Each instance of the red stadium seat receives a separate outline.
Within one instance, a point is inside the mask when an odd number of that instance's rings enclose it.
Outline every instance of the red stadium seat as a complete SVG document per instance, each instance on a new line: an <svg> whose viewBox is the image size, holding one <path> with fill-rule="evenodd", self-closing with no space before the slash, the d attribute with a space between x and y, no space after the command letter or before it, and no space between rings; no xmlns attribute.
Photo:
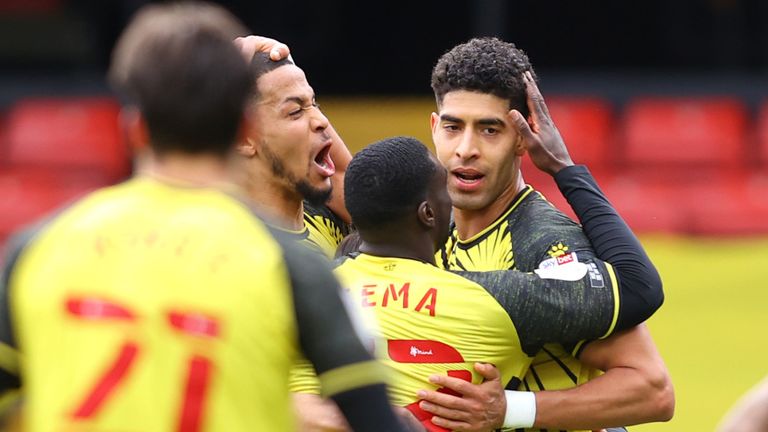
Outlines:
<svg viewBox="0 0 768 432"><path fill-rule="evenodd" d="M53 172L41 172L34 170L4 169L0 173L0 237L0 246L9 235L27 225L33 223L50 212L83 195L97 188L100 184L79 179L62 177Z"/></svg>
<svg viewBox="0 0 768 432"><path fill-rule="evenodd" d="M764 172L768 172L768 99L761 104L757 117L755 131L757 147L757 159L756 161L758 165Z"/></svg>
<svg viewBox="0 0 768 432"><path fill-rule="evenodd" d="M745 173L740 176L730 176L724 179L706 184L689 185L688 198L690 202L688 207L692 212L689 225L689 232L696 235L713 235L746 236L764 234L768 233L768 172L758 173Z"/></svg>
<svg viewBox="0 0 768 432"><path fill-rule="evenodd" d="M622 138L624 142L624 160L628 165L637 166L646 165L655 169L689 167L707 168L724 168L737 166L744 163L748 121L748 114L745 106L740 100L726 97L692 98L648 97L630 101L625 108Z"/></svg>
<svg viewBox="0 0 768 432"><path fill-rule="evenodd" d="M546 102L551 116L567 145L572 158L576 163L585 164L594 168L602 167L611 162L614 154L611 150L613 127L613 109L609 102L596 97L556 97L547 97Z"/></svg>
<svg viewBox="0 0 768 432"><path fill-rule="evenodd" d="M118 126L119 105L113 100L108 98L73 98L71 99L30 99L19 101L8 114L6 139L7 153L7 163L12 166L67 170L87 171L92 178L105 182L114 182L126 177L130 170L130 155L121 137Z"/></svg>

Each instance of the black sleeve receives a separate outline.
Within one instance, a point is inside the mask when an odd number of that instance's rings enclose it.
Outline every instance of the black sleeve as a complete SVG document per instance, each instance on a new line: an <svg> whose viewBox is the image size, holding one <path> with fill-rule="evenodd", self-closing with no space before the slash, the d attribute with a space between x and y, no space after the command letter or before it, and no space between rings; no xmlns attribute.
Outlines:
<svg viewBox="0 0 768 432"><path fill-rule="evenodd" d="M576 264L583 272L580 278L573 280L542 278L538 274L515 271L460 272L456 273L481 285L490 293L507 312L515 326L522 348L528 355L533 356L546 343L560 343L570 350L583 340L591 340L604 337L611 331L615 313L615 295L614 286L601 278L606 272L602 261Z"/></svg>
<svg viewBox="0 0 768 432"><path fill-rule="evenodd" d="M359 339L341 299L341 288L332 273L328 262L308 249L291 241L281 241L285 260L292 284L295 309L301 347L306 357L314 366L320 380L324 395L331 397L339 406L353 430L378 432L403 430L389 404L384 381L385 377L381 365L375 361Z"/></svg>
<svg viewBox="0 0 768 432"><path fill-rule="evenodd" d="M617 329L625 329L636 325L646 320L662 305L664 298L661 278L636 236L619 215L599 188L586 166L577 165L563 169L555 175L555 181L582 224L585 233L591 242L597 255L601 260L611 263L616 271L620 290L621 308L618 316Z"/></svg>

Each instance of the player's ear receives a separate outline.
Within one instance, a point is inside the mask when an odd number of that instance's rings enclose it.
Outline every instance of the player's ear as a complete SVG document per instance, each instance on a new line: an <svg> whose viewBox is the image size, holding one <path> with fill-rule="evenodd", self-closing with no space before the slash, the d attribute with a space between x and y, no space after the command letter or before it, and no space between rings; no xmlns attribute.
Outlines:
<svg viewBox="0 0 768 432"><path fill-rule="evenodd" d="M256 141L252 138L255 132L256 124L253 117L256 115L254 110L249 108L244 111L238 132L236 150L239 155L249 158L255 156L257 152L257 146Z"/></svg>
<svg viewBox="0 0 768 432"><path fill-rule="evenodd" d="M435 218L435 212L427 201L422 201L419 205L417 212L418 221L427 228L430 229L434 228L436 223Z"/></svg>
<svg viewBox="0 0 768 432"><path fill-rule="evenodd" d="M514 146L514 150L513 150L516 156L523 156L526 152L527 151L523 138L521 134L517 134L516 140Z"/></svg>
<svg viewBox="0 0 768 432"><path fill-rule="evenodd" d="M147 127L146 122L138 108L134 106L126 106L121 109L119 116L119 122L124 133L126 141L134 155L137 156L145 150L149 145L149 133Z"/></svg>
<svg viewBox="0 0 768 432"><path fill-rule="evenodd" d="M432 133L433 137L434 137L436 130L436 128L439 122L439 116L436 112L432 112L430 118L430 126Z"/></svg>

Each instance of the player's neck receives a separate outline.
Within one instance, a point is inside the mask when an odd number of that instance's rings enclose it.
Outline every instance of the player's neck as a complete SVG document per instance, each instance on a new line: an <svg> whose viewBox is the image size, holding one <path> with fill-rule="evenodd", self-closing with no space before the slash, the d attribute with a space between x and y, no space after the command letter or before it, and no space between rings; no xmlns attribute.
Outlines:
<svg viewBox="0 0 768 432"><path fill-rule="evenodd" d="M359 231L362 239L359 249L360 252L370 255L384 257L405 258L435 264L435 255L434 240L425 232L417 228L410 227L407 222L402 222L397 230L394 226L392 229L384 229L376 231Z"/></svg>
<svg viewBox="0 0 768 432"><path fill-rule="evenodd" d="M232 160L223 157L212 155L195 155L180 153L172 153L160 155L148 153L138 157L136 171L138 175L151 177L167 184L185 187L196 187L205 188L210 187L231 190L236 181L229 173L233 172Z"/></svg>
<svg viewBox="0 0 768 432"><path fill-rule="evenodd" d="M303 211L303 200L299 192L293 191L274 180L274 177L263 175L265 176L250 176L246 183L246 191L250 199L265 213L270 217L270 223L275 226L282 229L297 231L302 230L304 226Z"/></svg>
<svg viewBox="0 0 768 432"><path fill-rule="evenodd" d="M453 216L459 239L466 240L475 236L487 228L497 220L509 207L525 186L522 176L518 175L516 179L493 201L486 207L479 209L462 209L455 207L453 209Z"/></svg>

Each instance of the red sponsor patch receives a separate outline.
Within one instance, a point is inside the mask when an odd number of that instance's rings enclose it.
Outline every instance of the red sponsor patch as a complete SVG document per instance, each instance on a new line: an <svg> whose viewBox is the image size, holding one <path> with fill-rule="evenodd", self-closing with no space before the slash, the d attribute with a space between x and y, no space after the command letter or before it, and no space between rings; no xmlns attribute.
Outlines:
<svg viewBox="0 0 768 432"><path fill-rule="evenodd" d="M390 358L395 361L401 363L460 363L465 361L460 353L454 348L441 342L429 340L388 340L388 353Z"/></svg>
<svg viewBox="0 0 768 432"><path fill-rule="evenodd" d="M561 265L569 263L574 261L574 256L573 252L567 254L557 257L556 257L558 265Z"/></svg>

